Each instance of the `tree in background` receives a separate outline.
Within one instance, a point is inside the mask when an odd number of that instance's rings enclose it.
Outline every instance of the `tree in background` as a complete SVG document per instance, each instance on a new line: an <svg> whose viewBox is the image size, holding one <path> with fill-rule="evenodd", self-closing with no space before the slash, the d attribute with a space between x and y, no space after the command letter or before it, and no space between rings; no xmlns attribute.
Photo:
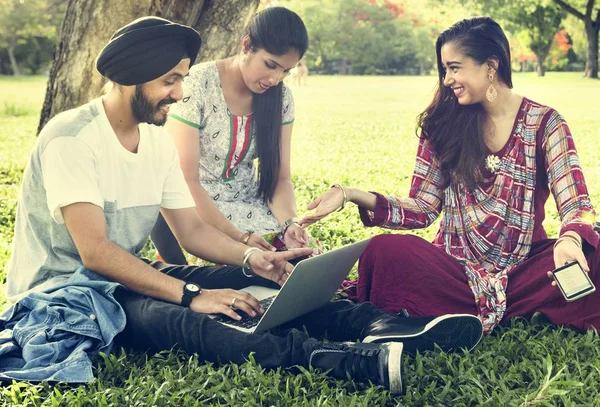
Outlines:
<svg viewBox="0 0 600 407"><path fill-rule="evenodd" d="M388 73L399 52L398 45L399 40L393 12L389 9L364 0L348 0L341 3L338 11L340 27L337 41L340 45L339 54L344 65L349 63L352 73L361 74Z"/></svg>
<svg viewBox="0 0 600 407"><path fill-rule="evenodd" d="M134 1L112 0L95 1L91 0L69 0L60 33L39 123L38 132L50 118L58 113L82 104L100 95L104 80L95 69L94 61L98 53L117 29L139 17L150 15L158 16L194 27L200 32L203 42L198 61L228 57L237 51L244 28L259 6L259 0L214 1L204 0L138 0Z"/></svg>
<svg viewBox="0 0 600 407"><path fill-rule="evenodd" d="M394 73L407 74L427 74L432 69L435 56L433 44L433 29L428 25L424 24L418 14L408 14L413 5L411 0L286 0L278 3L297 12L303 19L309 32L310 46L305 59L310 69L321 73L384 74ZM413 8L419 10L418 5Z"/></svg>
<svg viewBox="0 0 600 407"><path fill-rule="evenodd" d="M514 13L514 18L510 18L515 24L523 25L528 33L530 41L529 46L537 58L537 69L538 76L544 76L546 71L545 64L556 33L559 31L562 20L565 16L564 12L552 4L530 4L525 4Z"/></svg>
<svg viewBox="0 0 600 407"><path fill-rule="evenodd" d="M557 71L564 70L567 68L568 64L576 60L573 50L572 41L567 31L564 28L555 34L553 43L547 58L547 64L550 69Z"/></svg>
<svg viewBox="0 0 600 407"><path fill-rule="evenodd" d="M569 36L572 42L572 61L570 58L568 69L572 71L579 71L584 72L585 68L587 49L587 43L585 31L583 25L579 19L569 13L563 23L563 25Z"/></svg>
<svg viewBox="0 0 600 407"><path fill-rule="evenodd" d="M561 29L561 23L566 14L555 4L550 0L500 0L492 1L470 0L458 0L462 5L474 10L479 10L480 14L489 15L501 24L503 29L514 36L524 30L527 34L527 45L536 56L537 64L536 70L539 76L545 76L545 62L554 38L554 34ZM448 0L443 0L446 4Z"/></svg>
<svg viewBox="0 0 600 407"><path fill-rule="evenodd" d="M531 50L529 46L529 37L525 31L522 31L514 35L509 36L510 49L511 49L512 66L515 71L526 72L535 70L537 65L537 57Z"/></svg>
<svg viewBox="0 0 600 407"><path fill-rule="evenodd" d="M17 75L21 74L23 64L27 69L28 73L36 73L51 60L54 46L57 36L57 32L65 10L64 2L56 0L0 0L0 49L4 49L9 61L10 73Z"/></svg>
<svg viewBox="0 0 600 407"><path fill-rule="evenodd" d="M554 0L555 3L584 23L587 44L586 63L584 77L596 79L598 78L599 39L600 29L600 4L596 4L596 0L574 0L568 1L558 0ZM578 11L585 6L585 12Z"/></svg>

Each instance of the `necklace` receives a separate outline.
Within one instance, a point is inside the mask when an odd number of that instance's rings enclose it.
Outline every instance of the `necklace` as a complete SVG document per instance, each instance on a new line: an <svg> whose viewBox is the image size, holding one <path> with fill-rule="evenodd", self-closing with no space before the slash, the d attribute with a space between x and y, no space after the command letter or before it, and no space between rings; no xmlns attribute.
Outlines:
<svg viewBox="0 0 600 407"><path fill-rule="evenodd" d="M494 173L499 169L501 160L495 155L491 154L486 157L485 164L485 168L492 173Z"/></svg>

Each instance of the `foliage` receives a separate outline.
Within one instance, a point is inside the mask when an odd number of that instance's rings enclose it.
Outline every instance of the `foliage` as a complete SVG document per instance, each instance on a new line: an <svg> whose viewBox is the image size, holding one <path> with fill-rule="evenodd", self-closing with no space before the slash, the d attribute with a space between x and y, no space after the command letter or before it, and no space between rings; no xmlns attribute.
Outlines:
<svg viewBox="0 0 600 407"><path fill-rule="evenodd" d="M331 379L322 373L304 369L266 371L251 360L240 366L229 364L219 366L202 362L200 356L171 352L152 354L120 351L100 358L96 364L96 380L85 385L5 383L0 391L0 405L13 406L283 406L551 406L600 406L600 338L593 331L582 335L567 329L544 325L542 319L532 322L516 319L483 340L471 354L447 354L437 351L405 359L406 396L395 398L379 387ZM300 211L313 198L337 182L383 193L404 195L408 192L417 142L414 130L415 116L428 103L436 81L434 77L370 77L310 76L307 86L293 86L297 115L294 127L292 167ZM45 78L37 77L10 79L0 77L0 107L8 103L25 113L20 116L7 116L0 112L0 270L4 269L10 252L18 183L34 142L39 111L44 96ZM597 96L600 91L600 83L582 80L579 74L550 73L543 79L530 74L516 74L513 78L517 92L558 109L566 118L574 135L592 199L597 207L600 202L600 165L596 158L600 136L600 118L597 114ZM310 229L328 250L387 230L362 227L355 208L349 208ZM550 198L545 225L550 235L555 235L560 225L554 204ZM432 239L435 228L411 232Z"/></svg>
<svg viewBox="0 0 600 407"><path fill-rule="evenodd" d="M599 64L600 22L600 3L595 0L554 0L554 2L566 11L584 23L587 46L585 73L586 78L598 79Z"/></svg>
<svg viewBox="0 0 600 407"><path fill-rule="evenodd" d="M548 13L557 9L557 2L549 0L499 0L491 2L476 0L284 0L278 1L262 0L263 5L278 4L292 8L305 19L311 41L306 60L311 71L327 73L376 74L428 74L434 67L435 58L433 46L438 33L460 19L477 15L488 14L501 21L510 38L519 38L517 47L520 55L516 58L525 70L537 60L543 60L553 69L582 70L587 50L582 21L570 14L564 23L573 44L573 51L568 58L568 65L564 66L564 58L555 61L558 55L554 50L550 60L542 53L560 27ZM16 69L26 73L40 73L47 69L52 58L58 30L67 3L61 0L0 0L0 74L13 73ZM569 0L567 4L584 11L588 0ZM529 54L531 49L538 49L536 58L522 57ZM16 66L11 64L11 54ZM598 10L599 4L595 4L594 10ZM526 32L526 37L519 33Z"/></svg>
<svg viewBox="0 0 600 407"><path fill-rule="evenodd" d="M569 63L580 63L581 65L585 64L586 54L586 41L583 23L571 14L569 14L563 21L563 25L568 34L569 37L572 41L572 51L574 55L574 61ZM582 71L582 68L578 69Z"/></svg>
<svg viewBox="0 0 600 407"><path fill-rule="evenodd" d="M288 1L283 4L298 12L304 20L310 35L310 47L306 58L309 69L330 73L376 74L381 73L427 73L433 65L434 55L432 48L432 28L417 25L412 16L406 15L405 8L396 3L388 1L382 2L368 0L325 0L319 1L310 0L306 1Z"/></svg>
<svg viewBox="0 0 600 407"><path fill-rule="evenodd" d="M550 0L499 0L491 2L484 2L477 0L457 0L464 6L468 6L480 10L482 14L491 16L502 26L509 36L520 37L519 32L525 32L527 36L526 46L535 54L538 65L538 73L541 77L545 73L544 62L552 44L555 32L559 31L561 22L566 13ZM527 52L521 52L519 57L521 64L523 61L522 55Z"/></svg>
<svg viewBox="0 0 600 407"><path fill-rule="evenodd" d="M545 69L544 64L556 33L565 15L565 13L553 4L546 5L542 4L528 4L528 7L523 7L517 12L510 14L515 16L513 22L518 21L525 26L525 30L528 32L530 41L529 45L531 49L536 55L538 59L538 74L542 77L545 73Z"/></svg>
<svg viewBox="0 0 600 407"><path fill-rule="evenodd" d="M555 34L553 42L546 60L546 63L549 69L554 70L564 70L570 62L574 61L576 58L572 50L572 41L566 30L563 29Z"/></svg>
<svg viewBox="0 0 600 407"><path fill-rule="evenodd" d="M65 8L65 2L57 0L0 0L0 50L7 50L9 54L13 52L16 65L11 66L11 73L20 74L20 66L24 67L28 73L37 73L51 61L54 47L57 39L57 34ZM0 66L0 74L4 71Z"/></svg>

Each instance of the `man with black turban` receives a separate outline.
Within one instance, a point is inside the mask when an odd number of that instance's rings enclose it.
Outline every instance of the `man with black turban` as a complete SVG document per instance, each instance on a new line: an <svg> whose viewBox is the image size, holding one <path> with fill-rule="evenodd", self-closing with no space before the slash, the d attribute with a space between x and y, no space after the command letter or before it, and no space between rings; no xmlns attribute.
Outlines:
<svg viewBox="0 0 600 407"><path fill-rule="evenodd" d="M172 69L182 64L182 69L187 64L187 69L192 66L200 49L201 39L197 32L192 28L157 17L147 17L138 19L116 31L97 57L96 66L99 73L114 83L123 86L130 86L135 85L135 92L131 102L131 109L136 122L153 124L161 126L166 122L168 106L177 101L166 88L155 96L166 96L159 100L152 100L151 95L145 94L142 90L142 84L153 81L170 72L170 76L163 78L167 82L173 82L177 79L180 83L182 78L181 73ZM189 59L189 63L183 62Z"/></svg>
<svg viewBox="0 0 600 407"><path fill-rule="evenodd" d="M201 354L206 360L241 363L252 352L257 362L268 368L297 365L321 367L344 379L349 372L354 378L382 384L393 392L402 392L401 360L403 348L433 347L433 341L415 333L415 318L409 325L410 339L406 338L406 319L385 315L368 303L357 306L347 301L332 302L296 321L316 333L329 332L330 338L340 340L366 339L387 342L400 339L400 331L407 343L324 343L311 338L302 330L292 329L279 334L247 334L215 321L205 314L223 314L238 321L242 315L255 316L264 312L256 297L238 289L251 285L282 285L294 267L287 260L312 253L310 248L284 252L266 252L235 241L203 221L186 184L172 140L163 128L170 104L182 99L182 82L200 49L200 36L192 29L154 16L134 21L116 32L97 58L97 70L114 83L107 95L52 118L40 133L24 174L17 212L13 249L8 268L7 285L8 299L15 305L0 317L6 328L14 331L0 335L0 343L11 335L16 347L22 349L20 368L0 368L0 378L85 382L92 380L91 356L109 351L114 342L143 350L180 349ZM230 266L216 267L176 266L147 261L139 257L160 211L185 250L199 257Z"/></svg>

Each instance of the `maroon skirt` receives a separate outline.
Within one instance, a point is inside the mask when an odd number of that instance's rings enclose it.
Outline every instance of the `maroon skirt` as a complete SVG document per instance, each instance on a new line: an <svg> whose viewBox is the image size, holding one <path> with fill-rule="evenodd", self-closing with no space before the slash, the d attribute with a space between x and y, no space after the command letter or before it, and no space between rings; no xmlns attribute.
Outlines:
<svg viewBox="0 0 600 407"><path fill-rule="evenodd" d="M477 315L474 295L469 286L467 277L461 265L452 257L431 243L415 235L396 235L388 234L374 237L359 260L358 280L345 285L349 299L358 302L369 301L383 311L397 313L404 309L412 316L436 316L452 313L467 313ZM507 308L501 323L507 323L512 317L521 316L529 319L537 312L541 312L554 324L567 326L583 331L593 327L600 331L600 250L586 252L591 278L598 289L592 294L572 302L567 302L557 287L553 287L546 273L554 268L553 253L554 240L549 239L534 243L528 258L508 273Z"/></svg>

